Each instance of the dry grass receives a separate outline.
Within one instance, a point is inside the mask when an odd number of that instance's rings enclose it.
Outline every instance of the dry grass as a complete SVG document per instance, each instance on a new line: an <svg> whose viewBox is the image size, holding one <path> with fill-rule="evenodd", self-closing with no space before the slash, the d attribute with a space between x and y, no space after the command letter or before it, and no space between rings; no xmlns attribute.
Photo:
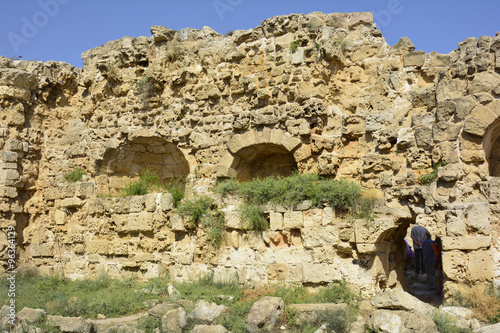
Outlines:
<svg viewBox="0 0 500 333"><path fill-rule="evenodd" d="M498 298L494 296L493 292L489 286L481 285L476 285L469 289L464 292L464 296L468 301L478 320L486 322L489 322L491 318L497 316L500 309L500 303Z"/></svg>

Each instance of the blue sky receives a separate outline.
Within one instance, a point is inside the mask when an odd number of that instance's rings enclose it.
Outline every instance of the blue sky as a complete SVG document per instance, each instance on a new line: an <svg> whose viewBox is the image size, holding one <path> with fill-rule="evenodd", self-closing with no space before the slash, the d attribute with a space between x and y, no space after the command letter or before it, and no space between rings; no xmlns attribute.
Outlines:
<svg viewBox="0 0 500 333"><path fill-rule="evenodd" d="M45 61L49 60L64 61L82 68L81 53L110 41L127 36L150 36L150 26L159 25L178 30L185 27L200 28L207 25L223 35L229 30L248 29L259 25L262 20L273 16L293 13L369 11L374 13L375 21L389 44L393 45L403 36L408 36L419 50L447 53L458 47L458 43L468 37L493 36L500 30L500 0L477 0L473 1L451 0L239 0L140 0L0 0L0 56Z"/></svg>

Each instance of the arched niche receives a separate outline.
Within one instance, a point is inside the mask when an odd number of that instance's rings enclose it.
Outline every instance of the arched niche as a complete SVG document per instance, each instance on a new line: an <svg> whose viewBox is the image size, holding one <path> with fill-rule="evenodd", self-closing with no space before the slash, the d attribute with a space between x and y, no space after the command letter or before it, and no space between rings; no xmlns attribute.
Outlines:
<svg viewBox="0 0 500 333"><path fill-rule="evenodd" d="M231 168L236 171L236 178L240 181L247 181L256 178L263 178L271 176L279 176L286 177L291 175L297 168L297 164L292 153L280 145L269 143L262 143L243 148L234 155L234 160Z"/></svg>
<svg viewBox="0 0 500 333"><path fill-rule="evenodd" d="M488 162L490 176L496 177L500 177L500 119L498 119L492 123L487 131L486 131L483 142L483 146L485 153L486 158Z"/></svg>
<svg viewBox="0 0 500 333"><path fill-rule="evenodd" d="M110 176L129 177L135 176L142 170L146 168L156 171L162 183L175 179L185 179L190 170L188 162L181 151L173 144L161 138L155 137L138 137L132 141L121 145L117 148L108 149L105 154L100 164L99 173Z"/></svg>
<svg viewBox="0 0 500 333"><path fill-rule="evenodd" d="M297 160L296 156L302 144L300 139L283 130L266 128L259 130L251 130L242 134L237 134L230 139L227 144L227 150L216 167L216 174L218 178L236 178L241 181L249 180L256 177L279 176L287 176L297 169Z"/></svg>

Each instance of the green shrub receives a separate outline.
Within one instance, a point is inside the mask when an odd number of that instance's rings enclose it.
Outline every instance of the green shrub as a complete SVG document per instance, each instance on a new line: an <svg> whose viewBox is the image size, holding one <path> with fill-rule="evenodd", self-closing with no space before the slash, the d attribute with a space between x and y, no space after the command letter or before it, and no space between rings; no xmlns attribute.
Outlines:
<svg viewBox="0 0 500 333"><path fill-rule="evenodd" d="M180 214L189 217L189 223L192 228L200 227L206 232L208 240L215 246L220 244L222 240L224 228L225 216L213 199L209 197L204 196L199 198L186 201L179 205L177 212Z"/></svg>
<svg viewBox="0 0 500 333"><path fill-rule="evenodd" d="M184 197L184 191L185 185L181 178L177 179L174 179L165 185L165 189L166 188L168 192L172 194L173 205L177 208L179 204L182 200Z"/></svg>
<svg viewBox="0 0 500 333"><path fill-rule="evenodd" d="M428 185L437 180L438 178L438 168L442 166L447 165L443 162L439 161L432 167L433 171L430 172L425 175L420 176L418 179L419 183L423 185Z"/></svg>
<svg viewBox="0 0 500 333"><path fill-rule="evenodd" d="M156 171L148 168L144 168L140 173L140 179L133 181L125 186L123 193L125 196L144 195L148 193L155 188L159 186L160 180L158 176Z"/></svg>
<svg viewBox="0 0 500 333"><path fill-rule="evenodd" d="M56 275L51 276L28 274L19 271L16 275L16 306L20 309L24 307L43 309L50 315L73 316L81 316L87 318L96 318L99 313L109 317L117 317L137 313L148 308L145 302L158 298L157 294L150 292L143 292L144 284L137 281L112 279L104 274L94 279L87 279L72 281L64 277ZM7 296L8 281L2 277L0 284L0 305L6 304L9 300Z"/></svg>
<svg viewBox="0 0 500 333"><path fill-rule="evenodd" d="M297 41L292 41L290 44L290 51L291 53L295 53L298 49L298 48L300 45L300 41L296 40Z"/></svg>
<svg viewBox="0 0 500 333"><path fill-rule="evenodd" d="M242 219L246 223L249 230L258 231L264 231L269 229L269 223L261 210L258 206L250 204L243 204L238 210Z"/></svg>
<svg viewBox="0 0 500 333"><path fill-rule="evenodd" d="M201 277L196 282L186 282L174 283L175 288L180 292L182 299L192 300L195 303L200 300L204 300L208 302L213 302L220 304L229 305L239 300L243 297L243 291L239 284L236 275L234 278L221 281L214 280L213 273L209 273ZM224 298L218 297L224 294ZM233 299L229 300L231 296Z"/></svg>
<svg viewBox="0 0 500 333"><path fill-rule="evenodd" d="M442 312L438 310L436 310L433 316L433 320L437 327L439 333L467 333L472 332L471 330L463 329L458 327L456 319L447 314Z"/></svg>
<svg viewBox="0 0 500 333"><path fill-rule="evenodd" d="M137 328L144 331L146 333L154 333L157 327L161 329L162 326L161 317L144 316L139 319L139 324L138 322Z"/></svg>
<svg viewBox="0 0 500 333"><path fill-rule="evenodd" d="M228 195L237 193L239 186L239 184L237 180L233 179L230 179L219 182L216 183L213 189L213 192L219 194L223 197L227 197Z"/></svg>
<svg viewBox="0 0 500 333"><path fill-rule="evenodd" d="M178 209L178 213L184 216L189 216L189 222L192 227L196 227L200 225L203 217L207 215L212 208L216 205L215 201L211 198L206 196L203 196L197 199L188 200L179 205Z"/></svg>
<svg viewBox="0 0 500 333"><path fill-rule="evenodd" d="M71 170L71 171L64 175L64 179L69 182L72 183L82 180L83 176L87 174L85 170L83 168L79 167L76 167Z"/></svg>

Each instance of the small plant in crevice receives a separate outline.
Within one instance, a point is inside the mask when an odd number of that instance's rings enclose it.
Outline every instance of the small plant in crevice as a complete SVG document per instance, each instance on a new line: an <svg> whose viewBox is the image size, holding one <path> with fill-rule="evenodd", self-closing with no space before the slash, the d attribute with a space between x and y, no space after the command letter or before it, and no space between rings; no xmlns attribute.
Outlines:
<svg viewBox="0 0 500 333"><path fill-rule="evenodd" d="M472 331L467 329L463 329L457 326L457 320L450 315L439 310L435 310L433 314L433 320L436 325L438 332L443 333L471 333Z"/></svg>
<svg viewBox="0 0 500 333"><path fill-rule="evenodd" d="M336 40L337 47L338 45L343 51L347 48L348 42L345 40Z"/></svg>
<svg viewBox="0 0 500 333"><path fill-rule="evenodd" d="M153 80L151 77L144 77L143 79L139 80L136 84L134 92L136 96L137 95L146 98L152 97L154 93L155 89L154 87Z"/></svg>
<svg viewBox="0 0 500 333"><path fill-rule="evenodd" d="M181 178L176 178L178 179L174 179L169 182L164 186L168 192L172 194L172 198L174 207L177 208L179 204L182 200L184 197L185 184Z"/></svg>
<svg viewBox="0 0 500 333"><path fill-rule="evenodd" d="M123 195L125 196L144 195L148 193L155 188L159 187L160 180L158 175L156 171L148 168L144 168L140 173L139 179L138 179L127 184L123 190Z"/></svg>
<svg viewBox="0 0 500 333"><path fill-rule="evenodd" d="M321 47L319 43L316 41L314 41L314 45L317 51L319 51Z"/></svg>
<svg viewBox="0 0 500 333"><path fill-rule="evenodd" d="M428 185L437 180L438 178L438 168L446 165L446 163L439 161L432 167L433 171L419 177L418 180L420 184L424 185Z"/></svg>
<svg viewBox="0 0 500 333"><path fill-rule="evenodd" d="M228 180L218 181L213 188L213 192L219 194L223 197L227 197L229 195L237 193L237 191L239 187L239 183L237 180L233 179L226 179Z"/></svg>
<svg viewBox="0 0 500 333"><path fill-rule="evenodd" d="M168 47L166 54L166 57L169 62L175 62L183 60L184 54L185 54L185 50L180 46L178 42L172 42Z"/></svg>
<svg viewBox="0 0 500 333"><path fill-rule="evenodd" d="M64 175L64 179L68 182L72 183L76 182L81 181L84 175L87 175L87 173L84 168L78 167L76 167L71 170L71 171Z"/></svg>
<svg viewBox="0 0 500 333"><path fill-rule="evenodd" d="M246 226L249 230L256 231L264 231L269 229L269 222L264 215L262 211L258 206L246 203L239 207L238 211L243 221L246 222Z"/></svg>
<svg viewBox="0 0 500 333"><path fill-rule="evenodd" d="M208 240L214 245L219 245L222 240L224 229L225 216L224 212L220 210L216 202L211 197L204 196L197 199L193 199L182 202L179 206L177 210L178 213L189 218L188 222L191 228L196 228L201 227L206 233Z"/></svg>
<svg viewBox="0 0 500 333"><path fill-rule="evenodd" d="M298 49L298 48L300 45L300 41L298 40L294 41L293 40L290 44L290 48L289 49L291 53L295 53Z"/></svg>

